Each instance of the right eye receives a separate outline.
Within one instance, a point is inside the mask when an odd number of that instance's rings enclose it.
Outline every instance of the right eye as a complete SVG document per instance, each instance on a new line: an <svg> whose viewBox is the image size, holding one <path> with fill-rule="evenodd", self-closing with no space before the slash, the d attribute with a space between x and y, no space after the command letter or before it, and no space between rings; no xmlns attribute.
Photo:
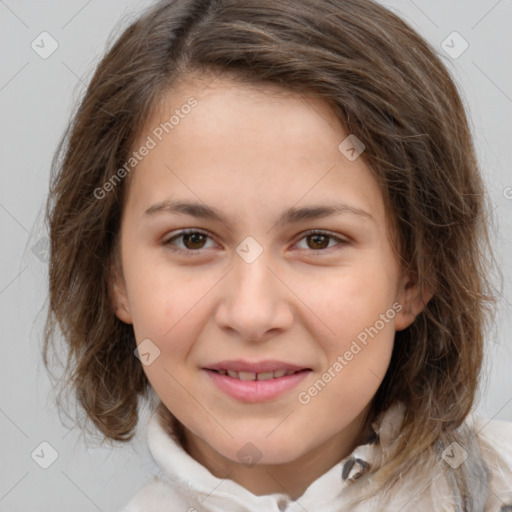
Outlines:
<svg viewBox="0 0 512 512"><path fill-rule="evenodd" d="M197 253L202 249L204 249L204 244L207 239L211 239L211 237L205 232L194 229L190 229L186 230L182 230L164 242L163 245L168 246L173 251L181 253L186 253L190 255ZM174 241L182 238L182 244L184 248L177 247Z"/></svg>

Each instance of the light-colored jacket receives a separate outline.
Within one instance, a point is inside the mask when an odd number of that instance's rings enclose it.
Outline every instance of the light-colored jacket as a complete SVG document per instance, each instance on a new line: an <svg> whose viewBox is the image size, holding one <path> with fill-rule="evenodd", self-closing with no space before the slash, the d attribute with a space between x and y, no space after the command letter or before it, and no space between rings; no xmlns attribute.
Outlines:
<svg viewBox="0 0 512 512"><path fill-rule="evenodd" d="M157 410L151 415L147 428L148 447L159 471L152 480L143 486L122 512L336 512L340 511L365 512L512 512L512 423L494 420L488 421L470 414L460 429L465 438L463 444L455 443L445 446L439 441L434 450L414 465L415 469L406 474L390 496L373 492L372 465L378 466L392 449L403 420L404 406L396 402L372 425L375 434L370 442L359 446L349 455L312 483L301 497L294 501L285 494L256 496L232 480L218 478L188 454L177 441L161 424L161 417ZM461 477L469 484L470 494L465 501L456 490L455 481ZM350 505L354 499L363 495L371 498L354 506Z"/></svg>

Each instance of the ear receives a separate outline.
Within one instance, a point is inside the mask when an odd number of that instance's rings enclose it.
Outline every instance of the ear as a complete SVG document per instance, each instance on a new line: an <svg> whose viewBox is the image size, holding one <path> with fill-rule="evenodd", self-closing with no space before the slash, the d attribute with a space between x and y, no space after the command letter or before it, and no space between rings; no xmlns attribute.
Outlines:
<svg viewBox="0 0 512 512"><path fill-rule="evenodd" d="M117 261L111 267L109 283L109 288L112 308L118 319L127 324L132 324L133 322L130 309L126 290L126 286L122 270Z"/></svg>
<svg viewBox="0 0 512 512"><path fill-rule="evenodd" d="M433 295L433 291L424 285L420 294L420 289L417 274L412 272L404 272L401 277L398 292L398 302L402 305L402 309L395 315L395 330L400 331L405 329L413 323L417 315L421 313Z"/></svg>

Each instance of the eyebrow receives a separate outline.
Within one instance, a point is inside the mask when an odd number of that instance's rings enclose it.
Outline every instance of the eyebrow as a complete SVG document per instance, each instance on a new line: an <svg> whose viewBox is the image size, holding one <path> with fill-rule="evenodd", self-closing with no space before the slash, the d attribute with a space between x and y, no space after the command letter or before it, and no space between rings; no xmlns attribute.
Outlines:
<svg viewBox="0 0 512 512"><path fill-rule="evenodd" d="M375 222L373 216L368 212L345 203L341 202L332 204L322 205L314 205L300 208L292 207L286 209L276 223L278 225L284 225L298 223L302 221L318 219L343 214L349 214L357 216L363 219ZM166 200L150 206L144 213L142 217L150 216L160 212L165 212L173 214L183 214L203 219L208 219L221 222L227 225L230 224L219 211L205 204L192 202L170 200Z"/></svg>

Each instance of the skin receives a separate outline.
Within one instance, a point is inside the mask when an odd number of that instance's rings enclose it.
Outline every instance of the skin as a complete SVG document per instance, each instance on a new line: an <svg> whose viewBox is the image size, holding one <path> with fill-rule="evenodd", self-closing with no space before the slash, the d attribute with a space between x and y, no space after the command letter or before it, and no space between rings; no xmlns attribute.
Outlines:
<svg viewBox="0 0 512 512"><path fill-rule="evenodd" d="M139 147L161 122L193 96L199 103L140 163L130 178L120 229L120 260L113 272L114 308L119 319L133 326L137 343L149 338L160 350L160 356L143 368L153 388L171 413L184 425L189 454L220 478L228 477L257 495L286 491L294 499L365 439L364 424L371 402L389 366L395 332L409 326L423 307L414 276L401 270L400 261L392 245L382 192L362 156L351 163L337 148L348 134L326 104L315 98L297 96L272 87L249 88L220 77L210 84L196 77L188 79L168 93L143 130L135 147ZM295 389L264 403L242 403L217 390L202 367L227 359L265 360L274 358L314 370ZM374 323L397 302L403 308L306 406L298 402L297 394L308 389L343 354L362 331ZM341 201L370 213L371 219L348 213L286 225L275 224L284 209ZM226 223L162 211L149 215L143 213L154 204L169 199L199 202L218 209L226 218ZM248 235L254 238L264 251L249 265L235 250ZM242 464L236 453L249 441L261 451L261 459L252 467ZM166 243L186 227L208 232L194 241L182 236ZM309 229L327 231L331 237L315 239L304 234Z"/></svg>

